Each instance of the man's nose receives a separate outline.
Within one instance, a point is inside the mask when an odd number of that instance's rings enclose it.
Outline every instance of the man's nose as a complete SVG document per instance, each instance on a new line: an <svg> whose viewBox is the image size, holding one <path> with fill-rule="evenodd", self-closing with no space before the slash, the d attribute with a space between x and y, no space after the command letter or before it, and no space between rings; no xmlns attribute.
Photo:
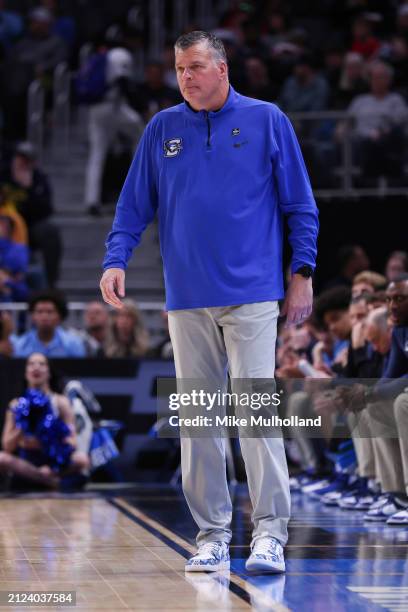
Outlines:
<svg viewBox="0 0 408 612"><path fill-rule="evenodd" d="M188 68L185 68L182 74L182 79L184 80L189 79L191 78L191 74Z"/></svg>

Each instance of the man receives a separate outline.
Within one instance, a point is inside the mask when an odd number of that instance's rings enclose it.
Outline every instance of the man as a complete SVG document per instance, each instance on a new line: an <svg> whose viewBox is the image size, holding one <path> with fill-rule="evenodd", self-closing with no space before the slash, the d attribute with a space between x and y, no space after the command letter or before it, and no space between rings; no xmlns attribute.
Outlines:
<svg viewBox="0 0 408 612"><path fill-rule="evenodd" d="M216 389L226 390L227 366L233 383L238 379L272 379L274 375L276 328L279 301L283 296L282 251L283 216L287 217L293 254L291 279L282 313L287 316L287 325L299 323L310 314L312 303L312 273L315 263L318 222L315 202L297 141L289 121L275 105L241 96L230 86L225 51L221 41L207 32L195 31L180 37L176 43L176 72L184 103L158 113L146 128L120 198L112 231L108 238L101 288L105 301L117 308L122 308L126 264L144 229L158 210L170 331L178 379L203 379ZM192 514L200 529L197 539L199 551L186 565L186 571L213 571L230 566L228 548L232 507L225 474L225 438L181 437L183 489ZM285 571L283 548L286 542L290 507L288 474L282 438L242 438L241 444L253 507L254 526L251 555L246 566L248 570Z"/></svg>
<svg viewBox="0 0 408 612"><path fill-rule="evenodd" d="M404 144L404 133L402 128L408 116L408 109L403 97L398 93L391 91L391 86L394 72L392 67L380 61L376 61L370 65L370 93L356 96L348 108L348 114L355 120L354 135L356 150L365 175L375 178L379 175L384 174L395 176L401 173L403 168L403 163L400 152Z"/></svg>
<svg viewBox="0 0 408 612"><path fill-rule="evenodd" d="M27 357L33 353L41 353L50 358L55 357L85 357L85 349L82 341L77 334L64 329L61 324L68 314L66 303L61 294L56 291L46 291L35 294L31 299L29 305L33 328L21 336L12 335L10 339L13 344L13 357Z"/></svg>
<svg viewBox="0 0 408 612"><path fill-rule="evenodd" d="M104 345L106 340L109 327L109 313L105 304L97 301L92 301L86 305L83 315L83 330L78 331L78 334L81 338L85 347L87 356L95 357L96 356L100 357L104 355Z"/></svg>

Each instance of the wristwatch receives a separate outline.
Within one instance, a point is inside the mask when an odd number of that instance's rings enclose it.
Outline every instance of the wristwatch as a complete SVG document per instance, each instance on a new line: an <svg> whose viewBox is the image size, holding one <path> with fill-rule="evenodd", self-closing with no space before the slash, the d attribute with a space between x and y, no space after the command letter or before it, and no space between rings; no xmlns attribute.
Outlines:
<svg viewBox="0 0 408 612"><path fill-rule="evenodd" d="M311 266L307 265L303 265L297 269L294 273L294 274L298 274L305 278L311 278L313 275L313 269Z"/></svg>

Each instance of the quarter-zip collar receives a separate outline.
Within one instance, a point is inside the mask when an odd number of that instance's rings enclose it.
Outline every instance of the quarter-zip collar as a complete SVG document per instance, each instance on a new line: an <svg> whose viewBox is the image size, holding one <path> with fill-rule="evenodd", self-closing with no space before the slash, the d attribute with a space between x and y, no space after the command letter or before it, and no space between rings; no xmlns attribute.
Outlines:
<svg viewBox="0 0 408 612"><path fill-rule="evenodd" d="M184 102L184 109L189 118L195 121L201 121L218 117L222 115L232 108L236 105L239 97L239 95L230 84L228 95L226 100L223 106L219 110L215 111L207 111L205 110L195 111L185 99Z"/></svg>

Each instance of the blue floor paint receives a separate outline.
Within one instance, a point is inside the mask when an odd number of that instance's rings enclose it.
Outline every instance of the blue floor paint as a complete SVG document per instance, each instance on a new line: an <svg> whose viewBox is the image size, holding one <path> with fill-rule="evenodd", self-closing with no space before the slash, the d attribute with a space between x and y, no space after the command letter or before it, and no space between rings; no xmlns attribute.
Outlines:
<svg viewBox="0 0 408 612"><path fill-rule="evenodd" d="M364 523L363 513L325 507L318 501L298 495L292 498L292 519L289 525L289 541L285 551L287 571L285 575L249 575L245 570L245 561L249 553L251 534L250 514L251 510L246 488L242 486L236 490L234 499L233 538L231 544L231 572L245 580L253 609L262 612L273 610L273 605L280 604L296 612L356 612L394 610L400 612L408 612L408 527L392 527L376 523ZM153 495L151 490L132 496L128 501L181 537L190 542L194 542L196 529L180 491L175 490L171 493L166 489L166 504L160 504L160 489Z"/></svg>

